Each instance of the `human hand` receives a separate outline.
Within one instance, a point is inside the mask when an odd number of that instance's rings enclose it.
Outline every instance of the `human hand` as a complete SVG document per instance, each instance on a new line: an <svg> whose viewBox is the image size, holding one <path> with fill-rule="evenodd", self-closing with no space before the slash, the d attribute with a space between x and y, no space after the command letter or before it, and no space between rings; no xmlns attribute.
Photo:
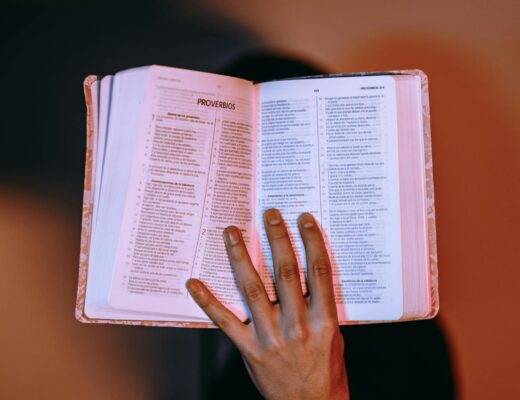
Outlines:
<svg viewBox="0 0 520 400"><path fill-rule="evenodd" d="M293 250L285 224L279 211L271 208L264 215L264 223L272 254L279 299L279 303L271 304L261 280L253 266L239 230L235 227L226 228L224 235L227 251L239 286L251 311L252 323L245 324L215 298L201 281L192 279L187 282L187 288L196 302L233 342L242 354L248 371L259 392L268 399L298 400L317 399L349 399L344 355L344 342L338 327L338 321L332 282L332 270L322 235L312 215L303 213L298 222L299 228L305 247L307 263L307 277L310 295L306 299L302 293L297 259Z"/></svg>

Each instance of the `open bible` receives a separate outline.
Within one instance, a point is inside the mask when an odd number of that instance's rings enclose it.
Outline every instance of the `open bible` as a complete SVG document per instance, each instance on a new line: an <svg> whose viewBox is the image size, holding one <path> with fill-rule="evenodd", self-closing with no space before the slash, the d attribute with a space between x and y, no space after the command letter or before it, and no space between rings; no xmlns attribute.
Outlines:
<svg viewBox="0 0 520 400"><path fill-rule="evenodd" d="M232 273L222 238L223 229L231 224L240 227L253 261L272 301L277 301L269 250L262 224L262 213L271 206L280 209L287 223L299 258L304 293L305 255L296 222L301 212L311 212L319 223L330 252L337 308L340 324L398 321L431 318L438 312L438 300L435 225L427 77L419 70L305 77L258 83L221 75L159 66L151 66L123 71L108 77L87 76L84 84L87 107L87 151L81 251L76 317L83 322L199 327L214 326L186 292L185 283L188 278L201 278L219 299L244 321L248 312Z"/></svg>

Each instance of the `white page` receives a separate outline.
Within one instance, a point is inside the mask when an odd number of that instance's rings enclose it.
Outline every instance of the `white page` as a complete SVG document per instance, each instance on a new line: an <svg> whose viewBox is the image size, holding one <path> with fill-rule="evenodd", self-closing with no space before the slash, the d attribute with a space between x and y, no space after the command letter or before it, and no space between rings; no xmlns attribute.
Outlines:
<svg viewBox="0 0 520 400"><path fill-rule="evenodd" d="M128 168L122 167L131 163L136 143L139 120L139 110L143 100L146 74L147 67L120 72L113 77L114 84L109 97L110 101L111 117L107 118L108 124L106 135L106 148L100 147L96 149L98 156L103 153L105 158L103 173L95 185L100 192L94 215L99 215L96 219L97 223L93 228L89 252L89 266L85 305L85 312L89 317L98 308L108 308L108 295L113 273L115 256L123 215L123 208L129 184L130 172Z"/></svg>
<svg viewBox="0 0 520 400"><path fill-rule="evenodd" d="M155 66L150 69L138 138L116 260L115 274L112 282L110 305L118 309L206 318L204 314L187 293L184 282L191 277L199 277L207 283L216 296L241 316L245 318L245 310L229 264L222 237L222 230L231 223L242 229L247 236L252 224L251 204L253 200L253 167L254 151L252 127L252 84L247 81L212 74Z"/></svg>
<svg viewBox="0 0 520 400"><path fill-rule="evenodd" d="M98 214L99 200L101 191L103 168L105 162L107 138L107 134L109 122L111 98L112 94L112 87L113 77L109 75L104 77L98 82L100 87L99 103L98 124L96 127L96 133L95 135L96 141L94 145L95 158L93 170L94 190L94 198L93 203L94 207L92 224L95 230Z"/></svg>
<svg viewBox="0 0 520 400"><path fill-rule="evenodd" d="M96 81L92 83L90 88L91 92L91 109L93 125L92 127L93 131L93 152L92 156L93 160L92 167L92 174L94 177L93 182L94 190L91 194L91 201L96 198L96 194L95 189L96 185L96 181L95 177L97 173L98 146L98 139L100 106L100 81Z"/></svg>
<svg viewBox="0 0 520 400"><path fill-rule="evenodd" d="M403 314L401 250L395 81L389 76L369 76L294 80L263 83L259 85L259 147L258 154L257 219L262 222L262 212L273 206L281 210L295 238L300 257L305 254L296 223L301 212L312 212L320 222L332 247L335 281L342 289L336 288L339 318L351 320L396 320ZM271 263L268 243L263 233L264 271Z"/></svg>

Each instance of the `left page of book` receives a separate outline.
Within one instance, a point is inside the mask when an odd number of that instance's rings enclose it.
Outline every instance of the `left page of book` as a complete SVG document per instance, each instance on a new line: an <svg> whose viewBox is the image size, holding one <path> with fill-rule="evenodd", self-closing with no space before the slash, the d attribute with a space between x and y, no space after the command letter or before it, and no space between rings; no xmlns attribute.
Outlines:
<svg viewBox="0 0 520 400"><path fill-rule="evenodd" d="M149 68L139 128L117 250L109 300L111 308L167 316L208 319L188 294L184 284L188 278L195 277L205 281L217 297L241 317L245 318L245 308L231 271L222 238L222 229L231 224L239 226L248 242L253 216L255 139L252 127L253 88L250 82L234 78L179 69L154 66Z"/></svg>
<svg viewBox="0 0 520 400"><path fill-rule="evenodd" d="M106 76L101 80L93 75L85 79L85 96L87 108L87 142L81 249L76 318L82 322L96 322L147 325L208 327L210 323L185 317L180 321L173 316L158 315L121 310L110 308L108 299L126 197L139 125L139 120L144 99L148 67L142 67L120 72L113 76Z"/></svg>

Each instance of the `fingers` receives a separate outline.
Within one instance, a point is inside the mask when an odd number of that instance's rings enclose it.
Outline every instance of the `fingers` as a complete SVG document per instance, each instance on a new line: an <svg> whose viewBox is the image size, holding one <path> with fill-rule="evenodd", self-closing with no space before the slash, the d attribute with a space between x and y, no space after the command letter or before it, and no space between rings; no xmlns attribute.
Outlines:
<svg viewBox="0 0 520 400"><path fill-rule="evenodd" d="M273 317L272 319L273 305L269 299L264 286L253 265L239 229L233 226L225 228L224 236L225 243L228 254L237 282L251 312L255 324L255 328L259 336L269 335L273 327Z"/></svg>
<svg viewBox="0 0 520 400"><path fill-rule="evenodd" d="M334 296L331 265L322 234L313 216L309 212L301 215L298 222L299 228L306 252L307 266L307 276L309 287L311 312L333 319L337 322L337 311Z"/></svg>
<svg viewBox="0 0 520 400"><path fill-rule="evenodd" d="M243 324L240 320L217 299L202 282L196 279L191 279L186 282L186 287L194 300L202 309L206 314L235 344L240 349L247 348L248 331L247 326Z"/></svg>
<svg viewBox="0 0 520 400"><path fill-rule="evenodd" d="M296 323L300 323L306 308L306 303L302 293L298 264L290 239L287 229L280 212L276 209L269 209L264 214L264 223L271 250L280 305L284 320Z"/></svg>

